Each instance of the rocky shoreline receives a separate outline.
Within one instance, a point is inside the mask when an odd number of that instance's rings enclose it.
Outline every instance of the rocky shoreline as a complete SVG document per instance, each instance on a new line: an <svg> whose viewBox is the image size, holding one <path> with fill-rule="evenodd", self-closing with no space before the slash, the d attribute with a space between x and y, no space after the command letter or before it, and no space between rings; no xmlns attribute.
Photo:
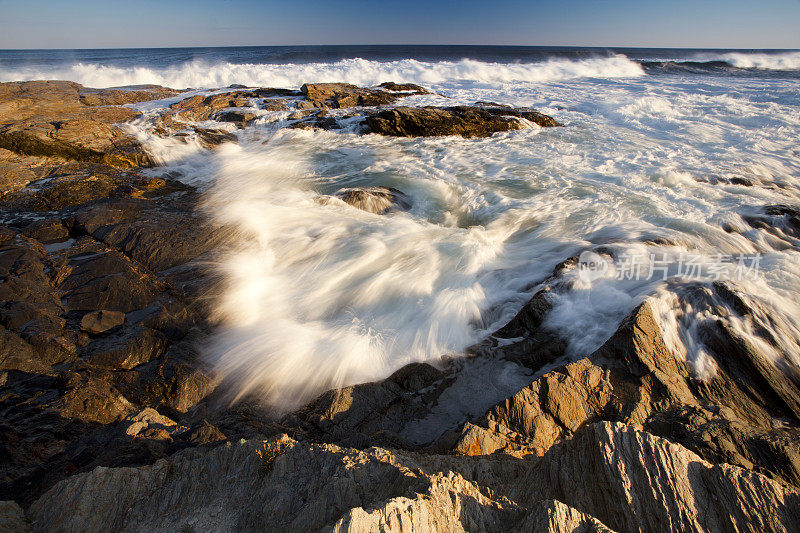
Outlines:
<svg viewBox="0 0 800 533"><path fill-rule="evenodd" d="M208 150L237 139L232 130L248 126L264 111L286 111L285 128L340 130L395 136L483 136L524 128L561 126L554 118L535 111L480 101L471 106L419 107L403 106L402 97L428 94L422 86L388 82L368 89L345 84L305 84L299 90L237 87L197 95L155 86L98 90L67 82L0 83L0 459L0 531L232 530L445 531L800 531L800 371L775 365L759 347L737 335L730 320L746 321L766 345L780 349L769 316L731 282L683 287L676 297L707 314L699 329L718 370L710 379L698 379L665 339L650 301L637 306L599 350L567 361L563 341L541 327L553 294L567 286L577 258L566 258L513 320L485 341L438 365L411 364L384 380L327 392L296 411L277 417L251 397L231 406L224 402L225 387L202 359L202 346L216 326L209 307L209 290L217 281L205 265L228 241L224 228L211 228L203 216L201 192L184 183L143 171L159 163L124 125L139 115L129 104L168 99L151 127L152 135L196 140ZM346 191L322 201L342 201L375 213L408 208L408 198L396 189L372 187ZM800 212L789 206L767 206L746 220L793 245L800 234ZM524 381L512 390L480 390L481 378L511 367L523 370ZM473 417L448 407L468 401Z"/></svg>

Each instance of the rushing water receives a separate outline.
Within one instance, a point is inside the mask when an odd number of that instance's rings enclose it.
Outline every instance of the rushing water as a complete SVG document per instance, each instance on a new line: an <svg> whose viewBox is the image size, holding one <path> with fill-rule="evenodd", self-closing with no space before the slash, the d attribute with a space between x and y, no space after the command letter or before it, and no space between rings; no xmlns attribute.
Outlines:
<svg viewBox="0 0 800 533"><path fill-rule="evenodd" d="M408 104L448 105L484 101L537 108L564 123L566 128L533 128L480 139L445 138L399 139L353 133L281 129L287 113L263 113L253 126L239 132L239 145L225 145L212 152L145 134L146 119L137 132L172 171L207 191L207 206L215 222L240 229L239 244L217 265L227 279L217 310L224 325L208 353L223 374L239 378L242 393L257 392L288 408L327 388L382 378L411 361L428 361L463 350L509 320L558 262L589 248L645 259L645 273L653 254L670 264L666 275L628 279L616 264L591 279L576 279L570 289L553 293L554 308L545 325L568 339L570 356L586 355L608 338L622 318L645 297L655 297L665 331L702 376L714 372L691 339L692 322L703 319L703 310L675 309L672 294L693 279L675 268L685 255L711 266L728 256L759 257L758 269L735 283L772 315L784 347L768 354L791 364L800 364L800 257L797 239L750 227L743 218L770 204L798 205L800 164L800 52L677 50L616 50L473 47L460 48L310 47L302 48L116 51L0 53L0 79L67 78L92 86L156 83L177 87L220 87L233 83L294 88L307 81L344 81L364 85L388 81L422 83L440 95L408 97ZM317 199L347 186L395 186L414 201L411 210L380 216ZM139 105L151 114L161 103ZM740 333L753 336L743 322Z"/></svg>

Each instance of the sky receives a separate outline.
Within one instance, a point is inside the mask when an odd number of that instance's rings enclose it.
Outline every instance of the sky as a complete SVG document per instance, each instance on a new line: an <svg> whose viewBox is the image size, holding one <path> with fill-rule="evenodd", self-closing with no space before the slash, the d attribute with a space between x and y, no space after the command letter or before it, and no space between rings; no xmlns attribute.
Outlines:
<svg viewBox="0 0 800 533"><path fill-rule="evenodd" d="M643 0L565 0L559 1L481 0L443 1L405 0L399 1L337 0L267 1L245 0L71 0L0 0L0 49L33 48L95 48L336 44L464 44L738 48L800 48L800 0L685 0L665 1Z"/></svg>

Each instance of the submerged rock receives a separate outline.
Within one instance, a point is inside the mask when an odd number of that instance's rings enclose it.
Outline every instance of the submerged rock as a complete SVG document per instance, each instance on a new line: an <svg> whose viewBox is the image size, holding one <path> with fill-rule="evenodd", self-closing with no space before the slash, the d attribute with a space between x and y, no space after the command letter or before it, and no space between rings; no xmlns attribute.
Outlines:
<svg viewBox="0 0 800 533"><path fill-rule="evenodd" d="M343 189L335 194L335 196L351 206L376 214L384 214L392 210L407 210L411 208L412 204L410 198L402 192L394 188L388 187L359 187L355 188Z"/></svg>

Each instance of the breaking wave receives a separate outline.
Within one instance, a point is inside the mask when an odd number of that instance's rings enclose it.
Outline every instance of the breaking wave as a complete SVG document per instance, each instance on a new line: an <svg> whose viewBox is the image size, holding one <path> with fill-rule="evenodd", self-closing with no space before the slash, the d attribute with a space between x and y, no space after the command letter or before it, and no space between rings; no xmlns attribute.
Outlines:
<svg viewBox="0 0 800 533"><path fill-rule="evenodd" d="M399 82L440 83L447 81L467 81L487 83L526 82L544 82L582 78L613 78L642 76L644 72L639 64L621 55L576 60L552 59L543 62L505 64L463 59L459 61L428 62L411 59L384 62L353 58L330 63L284 64L242 64L222 63L210 64L200 61L189 62L162 68L136 67L127 68L89 63L78 63L59 67L37 68L33 67L7 68L0 67L0 81L19 81L39 79L54 79L74 81L90 87L105 87L147 84L154 84L177 88L210 88L231 85L295 87L307 82L346 82L358 85L371 85L390 80Z"/></svg>
<svg viewBox="0 0 800 533"><path fill-rule="evenodd" d="M778 54L756 53L730 53L721 55L721 59L733 66L739 68L755 68L771 70L795 70L800 69L800 51L796 51Z"/></svg>

